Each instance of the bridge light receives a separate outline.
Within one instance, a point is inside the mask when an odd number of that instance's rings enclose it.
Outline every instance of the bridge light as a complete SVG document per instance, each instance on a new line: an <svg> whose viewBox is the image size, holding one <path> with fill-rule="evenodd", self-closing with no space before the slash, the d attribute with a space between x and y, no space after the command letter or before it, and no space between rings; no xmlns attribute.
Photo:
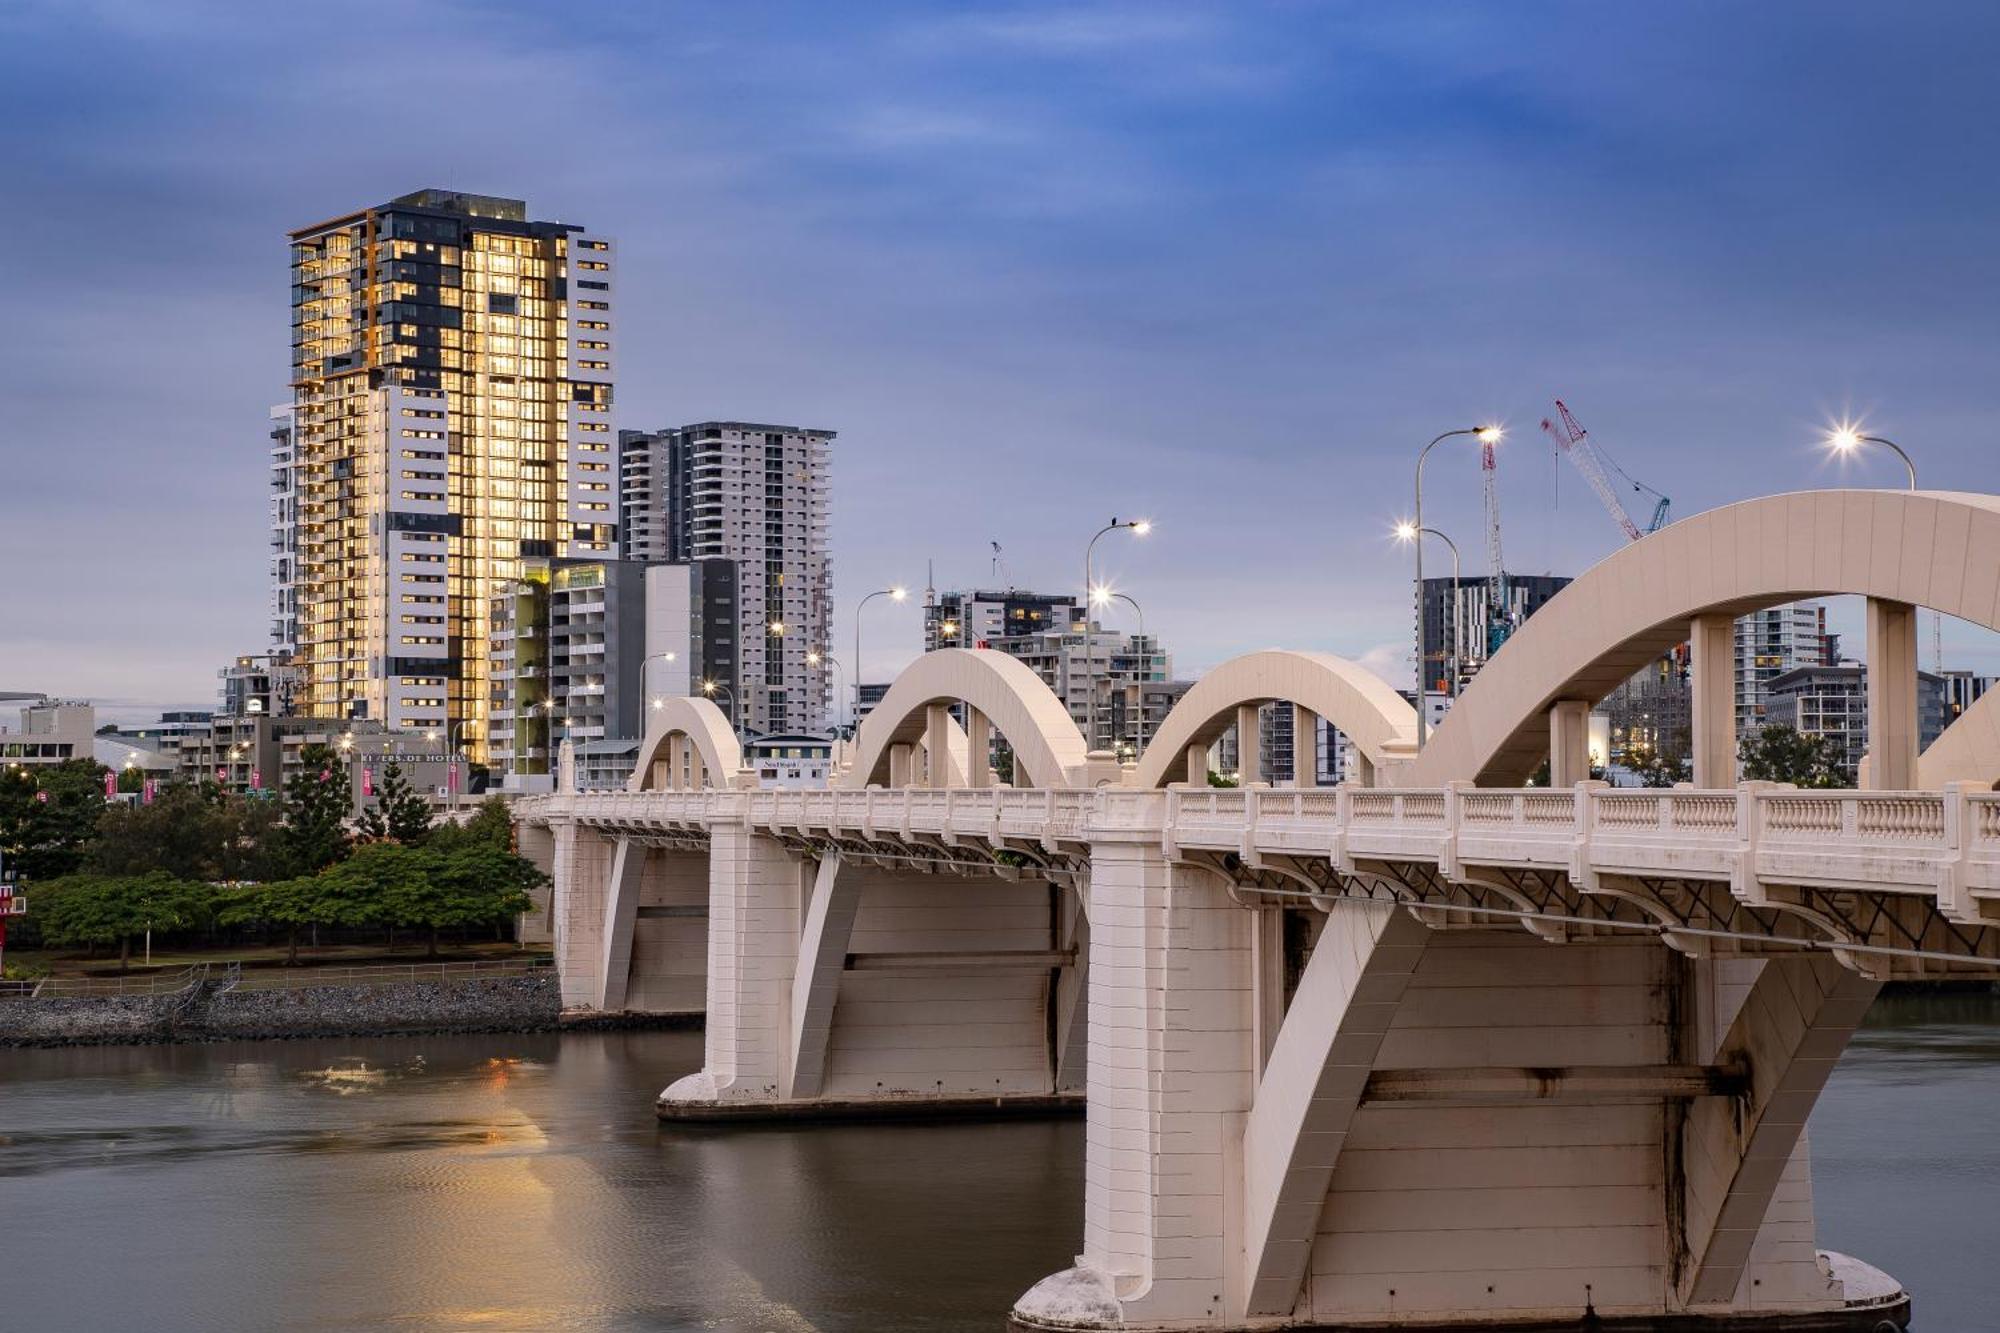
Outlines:
<svg viewBox="0 0 2000 1333"><path fill-rule="evenodd" d="M1400 520L1394 525L1393 532L1394 538L1400 542L1407 543L1416 539L1418 531L1414 523L1407 520Z"/></svg>
<svg viewBox="0 0 2000 1333"><path fill-rule="evenodd" d="M1482 444L1496 444L1504 437L1504 429L1497 424L1488 424L1476 429L1475 438Z"/></svg>
<svg viewBox="0 0 2000 1333"><path fill-rule="evenodd" d="M1828 431L1826 445L1833 451L1840 454L1850 453L1859 447L1862 442L1862 437L1858 428L1850 422L1843 421Z"/></svg>
<svg viewBox="0 0 2000 1333"><path fill-rule="evenodd" d="M651 702L652 709L659 710L663 708L664 704L664 700L656 697Z"/></svg>
<svg viewBox="0 0 2000 1333"><path fill-rule="evenodd" d="M773 620L767 627L768 633L773 636L783 636L786 627L783 622L779 620Z"/></svg>
<svg viewBox="0 0 2000 1333"><path fill-rule="evenodd" d="M1138 536L1144 536L1149 534L1153 526L1151 520L1143 519L1134 522L1130 525L1134 534Z"/></svg>
<svg viewBox="0 0 2000 1333"><path fill-rule="evenodd" d="M809 650L806 655L806 661L808 665L817 666L821 660L821 656L817 651Z"/></svg>
<svg viewBox="0 0 2000 1333"><path fill-rule="evenodd" d="M1090 601L1096 606L1107 606L1112 599L1113 594L1107 586L1100 584L1093 587L1090 591Z"/></svg>
<svg viewBox="0 0 2000 1333"><path fill-rule="evenodd" d="M896 586L889 590L892 600L899 602L906 600L909 594L908 588L901 586Z"/></svg>

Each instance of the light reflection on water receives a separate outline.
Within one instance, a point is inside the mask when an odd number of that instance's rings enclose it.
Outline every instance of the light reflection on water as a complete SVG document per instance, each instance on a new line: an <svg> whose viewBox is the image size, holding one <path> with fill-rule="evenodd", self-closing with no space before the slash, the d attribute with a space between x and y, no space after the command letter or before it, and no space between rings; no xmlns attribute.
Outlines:
<svg viewBox="0 0 2000 1333"><path fill-rule="evenodd" d="M1070 1262L1081 1230L1081 1122L702 1129L655 1125L651 1097L701 1059L696 1033L414 1038L0 1053L0 1212L7 1216L9 1260L0 1294L0 1326L42 1329L591 1329L782 1333L993 1329L1027 1285ZM2000 998L1885 1000L1842 1064L1812 1123L1822 1243L1884 1266L1914 1290L1924 1333L1995 1328L1980 1275L1993 1247L2000 1165Z"/></svg>

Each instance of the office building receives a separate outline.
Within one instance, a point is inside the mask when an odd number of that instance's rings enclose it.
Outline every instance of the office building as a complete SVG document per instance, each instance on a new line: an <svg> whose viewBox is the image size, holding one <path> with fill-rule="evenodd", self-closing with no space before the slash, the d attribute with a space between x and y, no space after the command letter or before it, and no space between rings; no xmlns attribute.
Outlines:
<svg viewBox="0 0 2000 1333"><path fill-rule="evenodd" d="M1946 670L1941 675L1943 698L1944 721L1947 726L1961 716L1993 686L1995 677L1978 675L1970 670Z"/></svg>
<svg viewBox="0 0 2000 1333"><path fill-rule="evenodd" d="M573 224L531 221L521 200L426 189L291 233L293 349L289 464L295 503L296 654L302 674L298 711L317 717L373 720L393 729L457 730L475 761L487 755L492 600L533 561L616 554L616 472L611 430L613 250L609 241Z"/></svg>
<svg viewBox="0 0 2000 1333"><path fill-rule="evenodd" d="M95 708L86 701L57 699L42 693L0 693L0 702L18 707L18 723L16 729L0 728L0 767L31 768L52 766L75 760L91 761L94 757Z"/></svg>
<svg viewBox="0 0 2000 1333"><path fill-rule="evenodd" d="M832 431L734 421L714 421L654 432L620 432L621 523L626 529L625 557L646 562L732 561L737 569L736 639L738 679L732 716L751 735L822 731L829 701L831 592L827 521Z"/></svg>

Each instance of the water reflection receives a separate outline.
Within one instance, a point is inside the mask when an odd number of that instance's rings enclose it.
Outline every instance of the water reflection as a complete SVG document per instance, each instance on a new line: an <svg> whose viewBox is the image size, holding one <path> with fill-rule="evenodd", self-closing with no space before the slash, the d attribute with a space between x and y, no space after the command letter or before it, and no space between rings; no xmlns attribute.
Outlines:
<svg viewBox="0 0 2000 1333"><path fill-rule="evenodd" d="M700 1062L699 1035L666 1033L326 1041L0 1053L0 1202L12 1224L4 1325L40 1329L607 1329L780 1333L999 1329L1005 1309L1034 1280L1069 1263L1081 1233L1081 1122L704 1129L656 1126L648 1112L655 1092ZM1981 1274L2000 1180L2000 1142L1990 1132L2000 1095L2000 1000L1983 996L1884 1001L1842 1065L1812 1124L1822 1239L1889 1269L1917 1292L1920 1327L1942 1333L1990 1326Z"/></svg>

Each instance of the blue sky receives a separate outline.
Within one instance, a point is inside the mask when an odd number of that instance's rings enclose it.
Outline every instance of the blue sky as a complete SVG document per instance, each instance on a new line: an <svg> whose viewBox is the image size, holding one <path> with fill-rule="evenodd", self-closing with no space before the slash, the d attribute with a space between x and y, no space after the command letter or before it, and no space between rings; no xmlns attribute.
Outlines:
<svg viewBox="0 0 2000 1333"><path fill-rule="evenodd" d="M1408 676L1407 556L1383 535L1406 508L1414 450L1438 430L1494 415L1510 424L1501 477L1510 567L1574 572L1620 540L1572 472L1557 479L1537 422L1560 395L1632 473L1671 495L1681 515L1751 494L1816 485L1900 483L1892 458L1836 468L1814 446L1822 422L1849 410L1912 448L1931 487L1991 489L2000 303L1996 153L2000 8L1973 4L660 5L407 4L358 22L296 5L0 0L0 293L1 688L43 688L150 706L208 702L218 665L265 639L265 413L286 395L286 229L429 184L526 197L535 216L584 220L621 240L618 424L635 428L730 416L837 428L834 585L843 642L855 594L893 582L986 583L995 539L1015 583L1070 587L1088 534L1113 514L1155 517L1153 537L1099 548L1187 672L1258 646L1324 647ZM1483 569L1477 466L1469 453L1434 458L1426 513ZM869 676L916 650L916 626L871 608ZM1965 660L2000 668L1985 634L1952 635Z"/></svg>

